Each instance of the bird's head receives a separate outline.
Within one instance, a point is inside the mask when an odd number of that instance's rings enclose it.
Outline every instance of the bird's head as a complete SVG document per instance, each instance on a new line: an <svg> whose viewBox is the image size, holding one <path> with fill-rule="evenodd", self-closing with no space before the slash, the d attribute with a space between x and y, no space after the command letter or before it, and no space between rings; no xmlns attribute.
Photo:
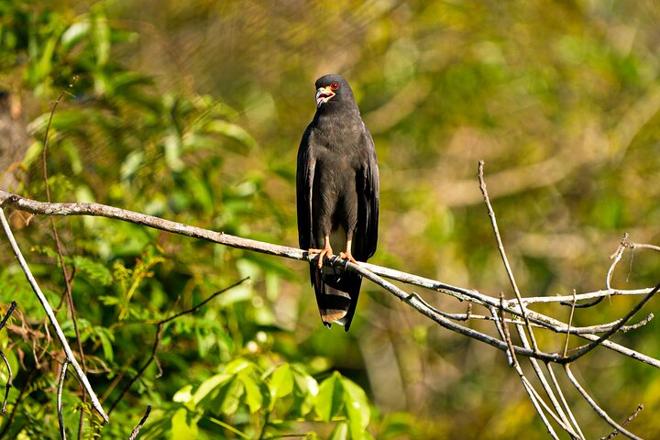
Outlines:
<svg viewBox="0 0 660 440"><path fill-rule="evenodd" d="M335 74L326 74L315 81L316 93L315 97L317 109L331 105L340 105L342 104L355 105L355 103L352 91L348 83L341 75Z"/></svg>

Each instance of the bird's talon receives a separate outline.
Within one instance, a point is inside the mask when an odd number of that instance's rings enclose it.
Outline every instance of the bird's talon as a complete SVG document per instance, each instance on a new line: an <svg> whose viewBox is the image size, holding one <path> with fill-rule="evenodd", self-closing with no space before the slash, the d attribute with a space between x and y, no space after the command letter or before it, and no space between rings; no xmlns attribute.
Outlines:
<svg viewBox="0 0 660 440"><path fill-rule="evenodd" d="M318 267L320 270L323 266L323 262L324 258L328 258L329 259L333 256L333 252L332 248L328 247L323 248L325 249L319 250L318 263Z"/></svg>
<svg viewBox="0 0 660 440"><path fill-rule="evenodd" d="M354 258L350 252L340 252L340 257L348 262L350 262L356 264L358 263L356 259Z"/></svg>

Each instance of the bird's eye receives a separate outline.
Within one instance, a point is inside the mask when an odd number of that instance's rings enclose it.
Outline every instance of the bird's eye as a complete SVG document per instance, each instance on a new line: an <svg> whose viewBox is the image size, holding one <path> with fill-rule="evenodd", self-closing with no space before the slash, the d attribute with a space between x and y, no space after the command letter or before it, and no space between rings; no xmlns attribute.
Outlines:
<svg viewBox="0 0 660 440"><path fill-rule="evenodd" d="M339 89L340 87L340 86L339 82L335 81L332 81L330 85L331 90L333 90L334 91Z"/></svg>

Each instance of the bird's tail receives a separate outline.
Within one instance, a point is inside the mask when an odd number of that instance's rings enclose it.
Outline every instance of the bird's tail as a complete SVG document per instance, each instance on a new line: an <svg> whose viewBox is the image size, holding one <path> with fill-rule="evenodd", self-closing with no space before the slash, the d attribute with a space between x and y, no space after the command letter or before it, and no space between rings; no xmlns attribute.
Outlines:
<svg viewBox="0 0 660 440"><path fill-rule="evenodd" d="M311 279L315 291L318 308L324 325L329 328L333 322L342 325L346 331L348 331L354 315L357 303L361 282L361 277L356 274L348 272L340 272L330 268L319 269L315 264L310 264Z"/></svg>

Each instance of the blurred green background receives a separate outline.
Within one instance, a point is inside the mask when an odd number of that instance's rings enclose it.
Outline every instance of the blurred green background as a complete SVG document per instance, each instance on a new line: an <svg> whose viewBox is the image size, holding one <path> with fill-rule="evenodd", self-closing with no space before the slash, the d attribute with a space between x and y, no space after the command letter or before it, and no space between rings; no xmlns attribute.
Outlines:
<svg viewBox="0 0 660 440"><path fill-rule="evenodd" d="M66 1L15 1L0 3L0 166L2 187L39 200L46 199L40 158L50 110L60 96L48 136L49 187L57 201L96 201L272 243L297 246L295 211L295 159L300 136L314 114L314 79L332 71L348 78L376 144L381 174L381 236L373 262L492 294L510 293L475 177L478 159L486 160L486 180L514 271L524 296L566 294L603 288L611 254L625 231L637 242L660 244L660 8L654 1L455 1L281 2L188 0ZM502 352L444 330L366 282L351 333L321 326L305 264L227 248L102 218L56 219L70 269L74 268L73 294L88 370L106 408L149 356L157 320L195 304L245 275L252 280L166 327L158 358L117 405L106 428L85 416L84 437L126 438L148 403L155 407L143 431L144 438L269 438L285 434L340 438L545 438L542 425ZM0 416L0 428L9 438L57 438L54 389L62 356L59 346L44 333L43 314L3 238L0 242L2 311L13 298L19 309L0 339L16 375L8 415ZM656 370L600 348L577 363L580 379L616 420L624 420L640 402L647 406L630 428L648 439L660 433L660 376ZM52 303L58 305L64 286L47 217L10 216L26 256ZM660 264L657 252L627 251L614 276L614 285L625 289L657 284ZM616 298L576 314L575 323L588 325L617 319L635 300ZM615 339L656 359L660 354L656 322ZM610 429L573 393L568 395L588 438L606 435ZM65 392L65 419L70 435L76 435L81 406L76 381L69 378ZM464 311L456 301L420 291L443 311ZM564 338L539 333L540 344L548 350L560 350ZM64 305L58 314L73 342L75 330ZM567 308L539 306L539 310L566 320Z"/></svg>

